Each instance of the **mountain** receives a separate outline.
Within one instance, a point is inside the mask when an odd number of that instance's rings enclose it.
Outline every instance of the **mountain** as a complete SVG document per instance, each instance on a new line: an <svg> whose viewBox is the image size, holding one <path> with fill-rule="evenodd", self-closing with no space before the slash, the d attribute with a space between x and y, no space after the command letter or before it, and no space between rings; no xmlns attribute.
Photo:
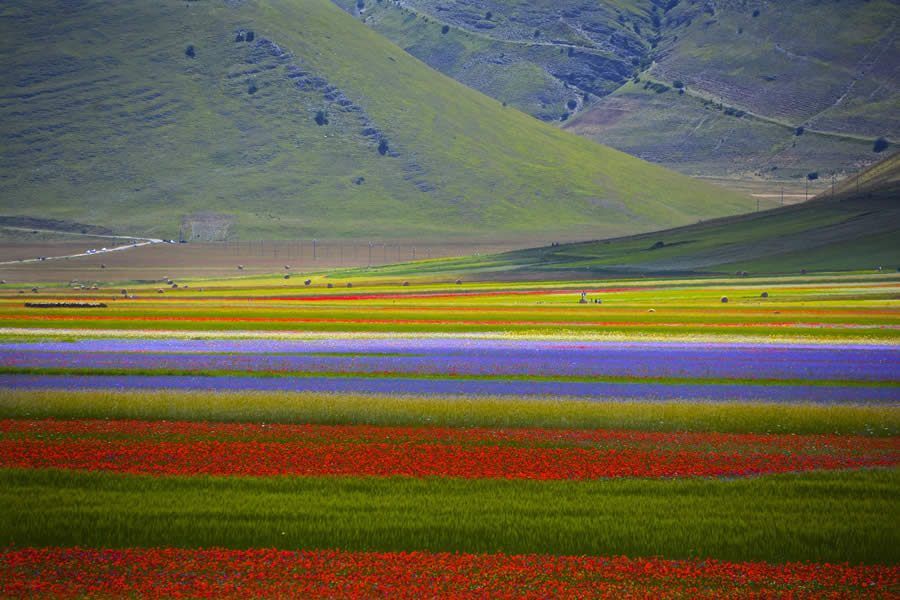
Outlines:
<svg viewBox="0 0 900 600"><path fill-rule="evenodd" d="M195 238L501 239L506 240L576 239L637 232L750 210L756 202L644 162L539 121L436 72L326 0L191 1L21 0L0 4L0 140L0 213L104 225L121 233L174 238L180 230Z"/></svg>
<svg viewBox="0 0 900 600"><path fill-rule="evenodd" d="M844 182L834 190L804 203L662 231L614 239L552 246L488 256L438 260L381 267L369 271L370 275L393 276L424 276L451 279L461 275L468 279L520 279L592 278L609 275L670 274L713 274L745 272L752 275L828 271L883 269L894 271L900 267L900 156L895 155Z"/></svg>
<svg viewBox="0 0 900 600"><path fill-rule="evenodd" d="M569 130L640 157L694 175L801 183L810 172L847 175L884 157L875 150L875 140L900 141L900 6L895 0L624 0L613 2L494 0L333 0L430 65L468 85L546 121L556 121Z"/></svg>

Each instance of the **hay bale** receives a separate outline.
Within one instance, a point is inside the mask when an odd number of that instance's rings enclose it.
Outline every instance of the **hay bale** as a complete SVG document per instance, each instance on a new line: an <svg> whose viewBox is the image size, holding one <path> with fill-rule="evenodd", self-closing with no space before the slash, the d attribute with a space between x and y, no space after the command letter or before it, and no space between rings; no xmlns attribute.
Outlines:
<svg viewBox="0 0 900 600"><path fill-rule="evenodd" d="M161 288L160 288L156 290L158 294L163 294L164 292L165 291Z"/></svg>
<svg viewBox="0 0 900 600"><path fill-rule="evenodd" d="M408 281L404 281L403 283L402 281L402 286L406 287L409 286L409 282Z"/></svg>
<svg viewBox="0 0 900 600"><path fill-rule="evenodd" d="M330 289L333 288L333 284L332 283L328 283L326 287Z"/></svg>
<svg viewBox="0 0 900 600"><path fill-rule="evenodd" d="M352 288L353 286L352 282L348 282L346 285L347 288Z"/></svg>
<svg viewBox="0 0 900 600"><path fill-rule="evenodd" d="M307 279L304 281L304 285L307 286L311 285L311 279Z"/></svg>
<svg viewBox="0 0 900 600"><path fill-rule="evenodd" d="M237 264L237 269L240 270L244 270L244 265L239 264L238 266Z"/></svg>
<svg viewBox="0 0 900 600"><path fill-rule="evenodd" d="M127 289L122 289L121 291L120 289L120 294L127 297L128 293Z"/></svg>
<svg viewBox="0 0 900 600"><path fill-rule="evenodd" d="M656 312L654 308L653 310L652 308L647 311L649 313L654 313Z"/></svg>
<svg viewBox="0 0 900 600"><path fill-rule="evenodd" d="M105 263L101 263L100 266L101 269L106 269L106 265Z"/></svg>
<svg viewBox="0 0 900 600"><path fill-rule="evenodd" d="M458 279L455 281L456 285L460 285L462 283L461 279Z"/></svg>
<svg viewBox="0 0 900 600"><path fill-rule="evenodd" d="M769 296L768 292L762 292L760 297L763 298L768 298Z"/></svg>
<svg viewBox="0 0 900 600"><path fill-rule="evenodd" d="M286 270L290 270L290 265L284 265L284 269Z"/></svg>
<svg viewBox="0 0 900 600"><path fill-rule="evenodd" d="M729 302L729 300L727 296L722 296L720 302L724 304Z"/></svg>
<svg viewBox="0 0 900 600"><path fill-rule="evenodd" d="M282 277L286 280L290 279L291 277L291 275L290 274L286 274Z"/></svg>
<svg viewBox="0 0 900 600"><path fill-rule="evenodd" d="M38 291L39 291L37 287L33 287L31 291L34 293L38 293Z"/></svg>

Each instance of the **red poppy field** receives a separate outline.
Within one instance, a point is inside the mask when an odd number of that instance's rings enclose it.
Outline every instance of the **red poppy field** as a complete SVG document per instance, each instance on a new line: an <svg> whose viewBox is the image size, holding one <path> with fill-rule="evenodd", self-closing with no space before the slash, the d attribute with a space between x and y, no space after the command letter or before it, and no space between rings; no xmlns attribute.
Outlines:
<svg viewBox="0 0 900 600"><path fill-rule="evenodd" d="M157 475L277 476L388 476L568 480L611 478L735 477L804 471L896 466L900 460L900 444L896 439L855 436L792 436L702 433L666 433L633 431L520 429L514 430L262 424L218 424L183 422L0 420L0 467L74 469Z"/></svg>
<svg viewBox="0 0 900 600"><path fill-rule="evenodd" d="M736 563L714 560L631 559L624 557L581 557L530 555L422 553L370 553L331 551L136 549L108 550L48 548L9 551L0 556L0 595L7 597L53 596L63 598L126 596L157 598L327 597L339 598L417 598L443 596L458 598L577 598L603 596L627 599L714 598L878 598L900 579L899 567L794 564Z"/></svg>

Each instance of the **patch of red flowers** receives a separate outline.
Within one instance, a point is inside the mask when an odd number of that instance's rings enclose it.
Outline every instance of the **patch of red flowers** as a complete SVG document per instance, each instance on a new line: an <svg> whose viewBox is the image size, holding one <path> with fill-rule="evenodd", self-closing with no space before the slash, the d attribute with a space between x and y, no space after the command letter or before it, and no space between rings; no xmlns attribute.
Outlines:
<svg viewBox="0 0 900 600"><path fill-rule="evenodd" d="M316 476L385 476L573 480L628 477L660 478L683 477L733 477L788 472L894 466L900 463L900 439L847 436L813 435L804 436L590 430L518 429L347 426L92 420L1 420L0 425L0 466L14 468L55 468L159 475Z"/></svg>
<svg viewBox="0 0 900 600"><path fill-rule="evenodd" d="M46 597L249 598L258 597L417 598L431 597L476 598L876 598L893 597L900 585L900 566L799 563L776 564L706 560L633 559L624 557L581 557L538 555L349 552L336 550L310 551L151 548L141 549L23 548L0 552L0 597Z"/></svg>

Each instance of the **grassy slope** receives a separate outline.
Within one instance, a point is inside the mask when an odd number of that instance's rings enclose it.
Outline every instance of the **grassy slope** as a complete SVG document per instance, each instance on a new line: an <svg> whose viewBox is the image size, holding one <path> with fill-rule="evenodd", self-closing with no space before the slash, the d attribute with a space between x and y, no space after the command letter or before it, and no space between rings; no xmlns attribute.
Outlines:
<svg viewBox="0 0 900 600"><path fill-rule="evenodd" d="M672 91L659 94L631 85L602 100L570 126L571 130L637 155L690 173L762 175L777 178L798 178L811 171L848 173L880 158L872 150L872 141L880 135L895 140L900 136L900 99L895 57L900 49L895 27L900 15L896 3L887 0L842 3L805 0L788 4L772 2L751 6L742 2L719 2L713 14L701 11L700 6L682 3L668 14L657 62L645 76L671 85L677 79L687 84L688 94L679 97ZM703 101L710 100L754 114L736 118ZM793 134L799 125L807 130L800 138ZM753 8L759 8L760 14L753 18Z"/></svg>
<svg viewBox="0 0 900 600"><path fill-rule="evenodd" d="M694 175L738 177L746 179L796 181L802 194L803 177L815 170L825 177L833 171L843 174L853 172L883 155L873 153L873 140L811 132L795 136L796 126L783 124L745 114L737 117L726 113L727 106L709 102L703 97L688 93L680 96L672 90L659 94L642 86L649 79L645 76L641 83L629 82L566 126L567 130L607 144L647 160ZM771 185L768 192L778 192Z"/></svg>
<svg viewBox="0 0 900 600"><path fill-rule="evenodd" d="M633 30L631 20L650 32L649 0L594 4L550 1L480 1L476 5L418 0L401 5L390 2L367 2L362 12L358 9L356 0L333 0L338 5L434 68L469 86L545 121L559 121L563 114L570 114L585 104L584 93L595 96L610 93L631 75L635 67L630 59L643 60L649 52L649 45L644 37ZM616 45L605 39L611 34L626 40ZM617 22L618 11L624 11L630 21ZM570 15L570 19L558 19L563 12ZM569 101L576 102L574 110L567 105ZM489 11L491 19L484 18Z"/></svg>
<svg viewBox="0 0 900 600"><path fill-rule="evenodd" d="M896 58L900 45L895 29L900 12L896 3L888 0L843 3L802 0L788 4L771 2L755 7L738 0L718 2L714 15L690 13L698 9L684 3L672 11L672 18L690 15L692 20L667 32L662 44L662 56L651 72L669 80L680 79L687 85L728 100L730 104L792 124L873 138L879 135L897 136L900 132L898 110Z"/></svg>
<svg viewBox="0 0 900 600"><path fill-rule="evenodd" d="M236 234L246 237L529 238L537 234L572 238L640 231L748 210L752 201L671 173L539 122L436 73L325 0L281 0L274 2L119 2L40 0L7 4L0 10L0 52L5 66L0 81L0 133L5 147L0 166L1 210L8 214L37 214L111 226L123 231L175 236L183 213L203 210L237 215ZM287 76L289 65L326 79L359 109L347 112L316 89L299 90ZM235 43L235 30L244 27L257 32L254 43ZM271 39L290 54L280 58L271 55L260 39ZM318 109L327 109L330 124L318 127L313 119ZM376 150L378 136L388 140L391 152L384 157ZM365 125L378 130L374 138L360 134ZM184 56L187 44L195 45L196 58Z"/></svg>
<svg viewBox="0 0 900 600"><path fill-rule="evenodd" d="M477 3L428 0L411 0L402 4L367 2L364 12L357 11L355 0L333 0L431 66L479 90L545 120L558 120L563 113L578 113L567 129L646 159L693 174L792 179L814 170L851 172L879 158L872 151L872 141L877 136L900 137L898 74L890 58L899 51L893 26L900 14L891 1L825 3L809 0L787 6L772 2L752 6L740 1L717 2L712 13L704 10L711 3L681 2L666 11L642 0L624 0L616 3L534 2L482 0ZM669 84L678 79L687 83L689 93L680 97L673 90L660 94L624 82L632 69L642 70L653 58L657 62L640 76ZM736 118L724 113L726 106L760 114ZM799 124L808 130L805 138L792 135ZM660 29L653 27L653 13L659 17ZM574 111L566 106L568 99L577 102ZM724 106L703 104L709 98ZM489 10L493 14L489 22L482 17Z"/></svg>
<svg viewBox="0 0 900 600"><path fill-rule="evenodd" d="M900 155L896 155L860 174L858 193L856 178L846 181L832 198L830 193L806 203L669 230L612 240L587 242L513 252L492 256L442 260L383 267L373 270L383 274L403 274L426 273L430 275L464 273L469 277L501 277L527 273L596 275L605 273L726 272L745 269L755 274L796 272L805 269L818 271L872 269L880 266L892 270L900 266L900 247L897 242L900 225Z"/></svg>

